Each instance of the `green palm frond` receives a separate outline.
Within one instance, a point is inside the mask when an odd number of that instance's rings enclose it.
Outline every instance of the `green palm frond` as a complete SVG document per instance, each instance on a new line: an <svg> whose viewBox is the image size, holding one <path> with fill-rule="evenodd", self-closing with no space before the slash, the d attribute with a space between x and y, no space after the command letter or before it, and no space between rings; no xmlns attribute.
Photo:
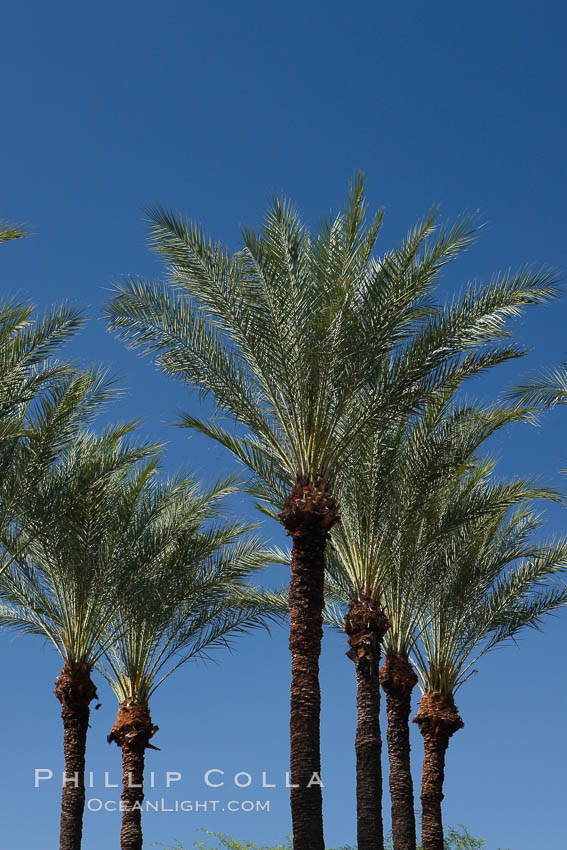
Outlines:
<svg viewBox="0 0 567 850"><path fill-rule="evenodd" d="M8 223L0 221L0 243L26 237L28 234L26 230L20 226L7 224Z"/></svg>
<svg viewBox="0 0 567 850"><path fill-rule="evenodd" d="M534 377L528 382L518 385L509 394L510 399L538 408L546 408L567 403L567 360L555 368L544 371L539 375Z"/></svg>

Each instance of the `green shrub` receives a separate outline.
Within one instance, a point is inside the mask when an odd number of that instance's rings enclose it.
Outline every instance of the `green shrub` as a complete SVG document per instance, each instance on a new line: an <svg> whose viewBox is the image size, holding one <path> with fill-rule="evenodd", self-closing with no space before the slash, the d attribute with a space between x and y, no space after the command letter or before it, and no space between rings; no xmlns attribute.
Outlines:
<svg viewBox="0 0 567 850"><path fill-rule="evenodd" d="M223 834L203 829L204 834L215 839L218 842L214 848L211 843L194 842L193 847L197 850L292 850L292 840L290 835L281 843L274 845L264 845L260 846L253 842L242 843ZM445 850L483 850L486 844L484 839L474 838L463 824L459 824L457 828L449 827L446 832L445 841ZM174 845L166 845L162 843L154 843L154 846L158 846L166 850L185 850L184 846L178 839ZM391 835L386 838L385 850L393 850ZM356 847L344 846L336 850L356 850ZM416 850L422 850L420 845Z"/></svg>
<svg viewBox="0 0 567 850"><path fill-rule="evenodd" d="M218 843L214 849L211 844L207 844L200 842L194 842L193 846L198 850L292 850L292 843L291 836L288 836L283 843L279 843L275 845L265 845L259 846L253 842L242 843L221 833L212 832L205 829L200 830L206 835L217 839ZM153 846L158 846L166 850L185 850L184 846L178 839L173 846L168 846L158 842Z"/></svg>

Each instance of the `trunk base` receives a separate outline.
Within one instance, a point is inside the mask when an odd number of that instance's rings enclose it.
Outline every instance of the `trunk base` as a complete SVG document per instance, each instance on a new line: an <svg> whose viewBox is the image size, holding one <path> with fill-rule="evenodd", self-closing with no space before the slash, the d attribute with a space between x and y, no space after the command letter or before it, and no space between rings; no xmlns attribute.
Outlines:
<svg viewBox="0 0 567 850"><path fill-rule="evenodd" d="M338 506L327 481L319 473L311 476L297 476L296 483L286 500L283 509L278 516L285 529L293 535L294 532L304 533L309 530L317 530L321 532L328 532L332 526L341 521Z"/></svg>
<svg viewBox="0 0 567 850"><path fill-rule="evenodd" d="M368 598L351 602L344 623L350 649L346 653L358 668L362 668L364 672L374 675L378 678L378 670L381 642L390 625L381 605L371 602Z"/></svg>
<svg viewBox="0 0 567 850"><path fill-rule="evenodd" d="M413 720L419 727L422 734L450 738L455 732L464 727L464 723L461 718L456 707L453 696L444 694L438 691L432 691L424 693L421 699L419 709Z"/></svg>
<svg viewBox="0 0 567 850"><path fill-rule="evenodd" d="M73 716L77 713L89 713L89 703L97 697L97 690L90 677L91 669L88 665L68 663L66 662L55 683L54 693L62 705L62 717Z"/></svg>
<svg viewBox="0 0 567 850"><path fill-rule="evenodd" d="M159 728L152 723L148 705L126 701L120 705L116 721L107 738L109 743L115 742L118 746L122 747L126 745L143 749L149 748L159 749L148 743Z"/></svg>
<svg viewBox="0 0 567 850"><path fill-rule="evenodd" d="M407 656L399 653L388 652L380 671L380 682L382 687L386 694L391 694L395 696L410 695L418 682L418 678Z"/></svg>

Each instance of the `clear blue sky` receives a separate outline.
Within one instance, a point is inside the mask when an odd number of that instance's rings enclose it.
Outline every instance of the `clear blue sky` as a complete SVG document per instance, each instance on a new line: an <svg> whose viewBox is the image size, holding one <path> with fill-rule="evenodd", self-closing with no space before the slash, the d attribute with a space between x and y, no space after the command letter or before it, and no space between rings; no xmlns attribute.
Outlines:
<svg viewBox="0 0 567 850"><path fill-rule="evenodd" d="M387 206L382 246L391 244L435 202L447 216L479 208L489 223L481 243L451 270L445 291L455 291L469 278L530 261L566 269L566 145L564 39L567 15L559 3L362 2L204 2L175 0L84 3L31 1L4 5L0 35L2 94L0 217L30 225L34 238L2 247L0 265L1 290L44 304L70 298L89 311L89 326L70 350L85 362L103 361L121 375L129 393L111 413L116 418L143 417L142 432L170 440L165 468L187 467L209 479L232 469L230 457L196 438L190 441L170 426L182 406L196 411L199 400L156 374L106 333L100 314L112 279L126 272L156 276L161 271L145 247L143 208L156 202L183 210L228 244L237 245L239 224L257 224L270 194L282 191L296 201L310 224L343 201L348 179L359 169L366 173L370 204ZM465 729L453 738L448 759L445 822L463 822L495 848L562 850L565 845L564 799L567 691L566 614L488 659L458 696ZM240 642L238 652L219 656L219 664L185 667L155 698L153 709L161 751L147 754L160 794L164 770L183 771L181 799L272 800L270 814L193 813L145 815L146 842L179 838L190 846L200 825L259 842L275 841L289 830L287 791L258 788L263 769L281 786L287 765L289 664L285 630L276 630L271 639L258 634ZM0 705L2 846L33 850L57 845L59 788L33 789L33 768L62 768L59 705L51 692L60 661L41 641L0 635L4 697ZM354 675L341 638L330 634L324 644L322 739L324 765L326 834L329 847L355 841L353 774ZM526 426L506 432L497 445L503 473L534 475L564 486L566 411L558 411L537 429ZM473 391L490 399L524 372L559 360L566 349L566 298L551 307L532 310L516 329L532 351L529 358L475 384ZM88 753L88 769L118 777L119 750L105 743L117 706L101 682L102 708L93 714ZM118 816L94 812L86 817L85 850L118 845ZM257 784L247 791L206 789L201 776L207 768L253 772ZM564 509L549 511L549 531L562 531L567 523ZM415 779L418 786L422 741L414 733Z"/></svg>

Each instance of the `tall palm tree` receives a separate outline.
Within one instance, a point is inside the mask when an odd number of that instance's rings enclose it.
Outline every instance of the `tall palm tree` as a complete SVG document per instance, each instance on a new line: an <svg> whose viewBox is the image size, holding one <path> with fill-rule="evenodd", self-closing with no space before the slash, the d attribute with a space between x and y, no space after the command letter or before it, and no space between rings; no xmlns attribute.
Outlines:
<svg viewBox="0 0 567 850"><path fill-rule="evenodd" d="M243 249L233 254L204 236L198 226L162 209L149 214L152 245L168 264L169 288L133 279L122 282L107 309L110 325L129 345L151 354L161 370L213 397L218 412L236 424L235 433L215 421L205 422L187 413L184 424L217 440L251 471L256 493L271 514L277 517L293 540L289 601L292 672L290 726L293 834L295 850L324 850L321 787L313 778L320 773L320 696L318 669L321 642L325 547L330 530L341 518L332 488L358 435L384 429L394 418L417 408L441 386L521 353L516 346L501 343L507 320L525 305L547 299L556 291L552 274L527 271L495 278L485 287L470 286L459 301L437 310L429 297L443 268L474 240L479 226L468 218L438 231L434 212L410 232L400 247L379 258L373 255L383 213L367 222L362 178L356 178L345 210L311 234L286 200L273 201L260 232L243 231Z"/></svg>
<svg viewBox="0 0 567 850"><path fill-rule="evenodd" d="M396 850L414 850L416 840L413 789L410 761L410 739L409 720L413 690L418 680L410 654L420 634L420 616L426 608L429 595L436 583L445 580L434 567L439 558L439 552L456 545L469 528L483 518L508 509L528 498L556 498L554 492L522 481L490 483L494 463L485 459L465 475L457 469L437 483L421 505L415 504L417 524L407 523L408 532L395 548L391 578L385 585L385 606L390 614L391 625L384 639L385 658L380 673L381 685L386 694L393 830Z"/></svg>
<svg viewBox="0 0 567 850"><path fill-rule="evenodd" d="M383 846L381 802L382 798L380 712L380 682L387 696L392 824L395 850L415 850L416 841L409 743L409 718L412 688L418 682L408 659L408 649L416 628L416 613L425 600L423 575L427 573L433 548L465 522L494 505L521 498L513 488L499 489L490 500L461 500L459 511L454 502L448 503L444 514L434 524L430 506L446 491L449 482L473 464L477 448L498 429L525 416L527 411L502 407L477 408L466 404L454 405L450 391L426 407L422 413L386 433L360 443L339 483L343 521L332 533L333 544L326 587L327 620L346 631L350 643L349 657L355 661L357 682L357 829L359 850L374 850ZM386 646L386 658L379 676L381 645Z"/></svg>
<svg viewBox="0 0 567 850"><path fill-rule="evenodd" d="M150 712L150 700L157 688L177 669L189 660L203 656L217 646L227 645L230 637L267 623L278 615L265 605L261 592L247 586L245 580L271 561L271 555L257 539L243 536L251 527L236 523L209 522L217 516L220 499L235 490L230 480L202 493L189 480L182 485L147 488L144 498L142 513L156 520L144 524L140 537L139 558L134 594L124 595L109 628L104 657L98 664L119 701L117 719L107 739L121 747L123 776L121 850L142 850L142 813L145 752L158 728L153 723Z"/></svg>
<svg viewBox="0 0 567 850"><path fill-rule="evenodd" d="M424 738L424 755L421 793L423 850L443 850L442 803L446 751L452 735L464 725L455 703L455 694L474 672L473 667L482 656L527 627L539 627L542 616L567 603L567 584L551 580L567 566L567 540L534 543L533 536L542 521L528 500L510 512L498 511L472 524L465 534L438 553L438 578L429 589L427 606L419 614L419 640L412 646L412 656L419 678L422 697L415 719Z"/></svg>
<svg viewBox="0 0 567 850"><path fill-rule="evenodd" d="M60 850L80 850L85 796L84 774L86 741L90 703L96 696L96 688L90 676L101 650L101 639L125 586L131 581L132 561L130 555L137 544L138 518L134 511L139 492L154 470L155 445L130 445L125 438L133 426L108 428L100 437L78 429L66 437L34 489L19 506L17 518L4 538L4 546L14 562L0 579L0 625L47 638L63 658L63 666L55 684L55 695L60 702L64 734L65 781L62 792L60 838ZM82 392L76 394L77 416L81 420L90 404L87 382L83 382ZM47 432L50 424L59 435L70 423L56 423L58 405L54 405L43 424ZM105 394L104 386L97 389L98 380L92 379L91 388L98 399ZM30 453L45 447L47 440L31 441Z"/></svg>

